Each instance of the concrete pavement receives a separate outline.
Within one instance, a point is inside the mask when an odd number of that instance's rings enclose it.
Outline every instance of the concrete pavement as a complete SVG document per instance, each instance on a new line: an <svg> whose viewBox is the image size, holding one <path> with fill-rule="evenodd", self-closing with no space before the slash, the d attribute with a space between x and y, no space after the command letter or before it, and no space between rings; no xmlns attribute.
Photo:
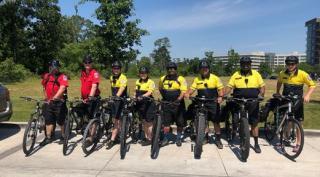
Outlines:
<svg viewBox="0 0 320 177"><path fill-rule="evenodd" d="M297 176L320 177L320 136L307 136L305 139L305 145L302 154L293 162L280 154L270 145L264 140L260 138L260 143L262 150L262 154L257 154L251 149L249 158L247 162L241 162L237 157L233 151L234 147L228 145L227 141L223 141L224 149L218 150L214 144L208 144L204 146L204 151L200 160L195 160L191 151L191 142L187 140L179 149L174 143L161 149L158 159L154 160L150 159L150 146L146 147L142 147L138 144L132 144L128 153L124 160L120 160L119 144L110 150L106 150L104 146L87 157L83 154L80 143L75 146L74 151L69 156L63 156L62 151L62 147L57 141L42 148L29 157L25 157L21 149L21 145L24 128L13 130L18 127L11 127L7 128L0 126L0 177L24 176L116 176L202 176L270 176L274 177L279 176ZM79 136L72 138L72 142L78 141L82 138ZM3 136L7 131L11 131L10 136Z"/></svg>

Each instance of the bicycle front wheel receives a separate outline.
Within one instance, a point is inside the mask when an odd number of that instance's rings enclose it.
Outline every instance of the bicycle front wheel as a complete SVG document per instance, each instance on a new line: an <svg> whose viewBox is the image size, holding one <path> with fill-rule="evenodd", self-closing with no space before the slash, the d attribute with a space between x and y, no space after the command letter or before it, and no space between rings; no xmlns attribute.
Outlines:
<svg viewBox="0 0 320 177"><path fill-rule="evenodd" d="M156 159L158 157L160 148L160 138L161 126L162 122L161 117L159 114L154 120L153 124L152 135L151 153L151 157L152 159Z"/></svg>
<svg viewBox="0 0 320 177"><path fill-rule="evenodd" d="M127 116L123 116L121 120L121 124L120 137L120 158L123 159L124 159L127 151L127 141L126 143L128 131L129 127L127 118L128 118Z"/></svg>
<svg viewBox="0 0 320 177"><path fill-rule="evenodd" d="M87 155L91 154L95 149L99 141L100 133L98 132L102 131L99 129L101 129L99 120L96 119L92 119L88 124L84 132L82 143L82 148L83 152Z"/></svg>
<svg viewBox="0 0 320 177"><path fill-rule="evenodd" d="M64 125L65 129L64 133L65 137L63 144L63 154L66 155L67 155L67 152L69 143L69 139L72 131L73 125L73 121L74 119L71 112L69 110L67 118L65 121Z"/></svg>
<svg viewBox="0 0 320 177"><path fill-rule="evenodd" d="M195 144L194 151L194 158L196 159L200 159L203 149L202 150L203 142L205 137L206 119L204 114L200 114L197 119L196 122L196 133L197 131Z"/></svg>
<svg viewBox="0 0 320 177"><path fill-rule="evenodd" d="M37 116L34 114L30 116L32 117L31 118L28 123L24 133L23 140L23 144L22 142L23 147L23 151L27 156L33 151L35 143L36 143L37 136L38 130L38 122L35 116Z"/></svg>
<svg viewBox="0 0 320 177"><path fill-rule="evenodd" d="M239 131L240 141L240 147L241 157L243 161L246 161L249 155L250 145L250 135L248 119L243 117L242 117L240 121L240 127Z"/></svg>
<svg viewBox="0 0 320 177"><path fill-rule="evenodd" d="M280 134L280 140L283 150L285 156L292 160L298 157L301 153L303 149L304 143L304 132L302 127L300 123L296 120L292 118L293 119L289 119L284 125L282 130Z"/></svg>

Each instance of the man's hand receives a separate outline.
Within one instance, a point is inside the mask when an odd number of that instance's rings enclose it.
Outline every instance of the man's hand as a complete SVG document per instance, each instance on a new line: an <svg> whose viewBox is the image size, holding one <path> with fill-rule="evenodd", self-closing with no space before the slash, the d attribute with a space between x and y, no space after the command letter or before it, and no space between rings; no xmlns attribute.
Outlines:
<svg viewBox="0 0 320 177"><path fill-rule="evenodd" d="M223 99L220 95L217 99L217 103L220 103L218 104L222 103Z"/></svg>
<svg viewBox="0 0 320 177"><path fill-rule="evenodd" d="M188 93L187 93L183 96L187 99L189 99L190 98L190 94Z"/></svg>
<svg viewBox="0 0 320 177"><path fill-rule="evenodd" d="M305 103L309 103L310 99L310 96L309 95L305 95L304 97L304 101Z"/></svg>

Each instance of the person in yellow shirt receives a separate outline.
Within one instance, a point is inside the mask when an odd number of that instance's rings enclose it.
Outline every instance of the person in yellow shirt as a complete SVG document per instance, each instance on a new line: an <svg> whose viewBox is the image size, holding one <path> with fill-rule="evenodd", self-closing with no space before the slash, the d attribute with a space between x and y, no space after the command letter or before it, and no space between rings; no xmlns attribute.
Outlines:
<svg viewBox="0 0 320 177"><path fill-rule="evenodd" d="M225 94L229 94L233 88L233 97L242 98L256 98L259 96L264 97L265 89L265 84L260 74L255 70L251 69L251 65L252 61L250 57L245 56L240 58L240 71L236 71L231 77L227 86L225 90ZM260 147L258 143L259 127L258 128L259 118L259 102L253 102L248 104L249 122L251 126L251 131L254 138L254 149L256 153L261 153Z"/></svg>
<svg viewBox="0 0 320 177"><path fill-rule="evenodd" d="M188 91L185 96L187 99L191 95L196 91L197 91L197 97L204 97L210 99L217 99L217 101L207 101L205 104L206 107L208 112L207 117L207 119L212 121L214 123L215 135L215 142L218 148L222 150L223 146L221 142L220 120L218 113L219 111L219 105L222 101L223 93L223 85L220 79L220 78L215 75L210 73L210 67L208 62L204 60L200 61L199 65L200 75L194 79L193 83ZM208 139L208 132L206 132L206 136Z"/></svg>
<svg viewBox="0 0 320 177"><path fill-rule="evenodd" d="M169 144L169 136L170 126L174 121L177 126L177 132L176 145L179 146L182 144L181 139L182 132L186 122L183 116L185 111L184 95L187 90L187 83L184 77L178 75L177 70L177 64L173 62L169 62L167 65L167 75L161 77L159 83L159 90L164 101L173 102L177 105L163 105L163 117L164 133L164 137L162 140L161 147L165 146Z"/></svg>
<svg viewBox="0 0 320 177"><path fill-rule="evenodd" d="M127 77L123 74L121 73L121 69L122 65L119 61L115 61L112 65L112 75L110 78L111 86L112 96L123 97L127 97ZM107 149L111 149L115 144L115 140L117 136L120 129L120 117L123 107L123 102L121 101L115 101L115 102L112 107L112 115L114 126L112 132L111 140L107 143Z"/></svg>
<svg viewBox="0 0 320 177"><path fill-rule="evenodd" d="M290 94L298 96L299 100L295 107L294 115L297 120L301 122L304 120L304 113L303 102L307 103L310 101L310 97L313 92L314 92L316 85L313 81L309 75L309 74L302 70L298 69L298 65L299 61L298 57L294 56L288 56L285 61L286 65L286 70L280 72L279 77L278 75L277 90L277 94L280 94L280 91L283 84L283 87L284 85L282 94L286 96L290 95ZM297 136L297 142L296 146L293 150L294 152L298 151L300 144L301 140L301 136ZM304 96L303 91L303 87L305 83L309 88L306 94ZM301 135L298 132L297 135Z"/></svg>
<svg viewBox="0 0 320 177"><path fill-rule="evenodd" d="M156 115L155 113L156 111L156 106L154 102L149 100L145 99L145 97L149 97L153 98L153 93L155 89L155 85L154 81L149 78L149 69L146 67L140 67L139 70L139 79L136 81L135 96L138 100L136 107L140 118L143 120L143 127L145 135L145 140L141 142L141 146L146 146L151 145L152 133L152 129L153 121Z"/></svg>

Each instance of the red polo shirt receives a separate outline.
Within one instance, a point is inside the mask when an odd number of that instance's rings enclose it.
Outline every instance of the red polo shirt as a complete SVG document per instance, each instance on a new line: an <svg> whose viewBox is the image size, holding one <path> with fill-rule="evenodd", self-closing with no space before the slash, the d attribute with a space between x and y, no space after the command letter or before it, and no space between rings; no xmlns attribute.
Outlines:
<svg viewBox="0 0 320 177"><path fill-rule="evenodd" d="M87 99L91 91L91 89L93 84L97 84L99 87L100 77L100 76L98 72L94 69L93 69L87 74L85 70L84 69L81 73L81 79L80 77L81 82L81 93L82 99ZM95 93L95 96L99 96L100 95L100 91L98 87Z"/></svg>
<svg viewBox="0 0 320 177"><path fill-rule="evenodd" d="M45 73L43 77L42 82L41 82L45 90L46 96L47 94L47 99L50 100L53 98L58 91L60 87L60 86L64 85L62 86L68 87L68 80L67 76L61 73L56 79L55 76L49 73ZM59 98L62 99L63 99L63 95Z"/></svg>

